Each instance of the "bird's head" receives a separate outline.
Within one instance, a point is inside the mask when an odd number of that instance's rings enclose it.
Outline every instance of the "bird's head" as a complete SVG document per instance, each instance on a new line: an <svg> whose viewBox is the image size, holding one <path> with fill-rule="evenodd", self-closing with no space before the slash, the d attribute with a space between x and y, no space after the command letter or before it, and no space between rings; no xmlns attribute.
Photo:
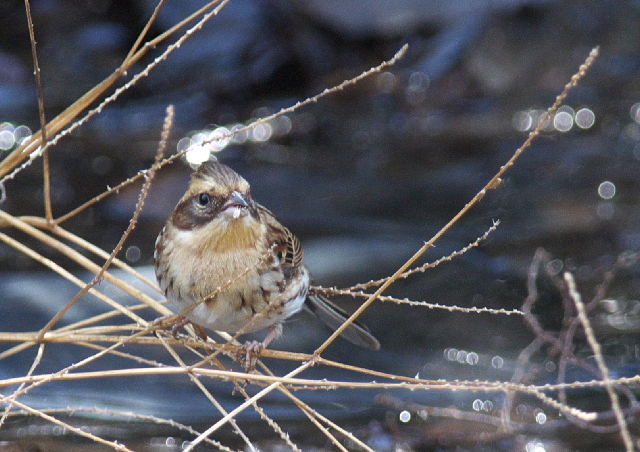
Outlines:
<svg viewBox="0 0 640 452"><path fill-rule="evenodd" d="M257 206L252 198L248 182L229 167L216 161L207 161L199 166L198 170L192 174L191 181L188 189L177 205L172 214L171 219L173 226L182 231L206 232L207 236L230 236L226 239L236 239L246 242L246 235L256 236L260 227L260 221Z"/></svg>

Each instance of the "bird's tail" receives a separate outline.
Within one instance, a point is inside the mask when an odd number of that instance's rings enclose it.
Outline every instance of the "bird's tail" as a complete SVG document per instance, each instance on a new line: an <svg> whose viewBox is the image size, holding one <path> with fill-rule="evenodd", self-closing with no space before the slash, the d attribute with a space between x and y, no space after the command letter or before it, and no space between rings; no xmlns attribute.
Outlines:
<svg viewBox="0 0 640 452"><path fill-rule="evenodd" d="M344 311L326 298L324 296L310 292L305 305L306 309L316 315L322 322L335 331L348 319L349 314ZM355 345L372 350L376 350L380 349L380 344L376 338L371 334L366 326L358 322L352 322L341 334L342 337Z"/></svg>

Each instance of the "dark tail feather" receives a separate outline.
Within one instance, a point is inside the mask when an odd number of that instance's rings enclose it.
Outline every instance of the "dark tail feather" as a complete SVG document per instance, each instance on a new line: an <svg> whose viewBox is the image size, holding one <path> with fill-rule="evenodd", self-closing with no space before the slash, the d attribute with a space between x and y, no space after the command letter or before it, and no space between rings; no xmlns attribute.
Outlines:
<svg viewBox="0 0 640 452"><path fill-rule="evenodd" d="M323 296L316 294L309 294L305 306L308 310L317 316L322 322L335 331L340 327L349 316L347 313ZM358 346L372 350L376 350L380 349L380 344L376 338L370 333L367 327L362 324L357 322L353 322L342 332L341 336L350 342Z"/></svg>

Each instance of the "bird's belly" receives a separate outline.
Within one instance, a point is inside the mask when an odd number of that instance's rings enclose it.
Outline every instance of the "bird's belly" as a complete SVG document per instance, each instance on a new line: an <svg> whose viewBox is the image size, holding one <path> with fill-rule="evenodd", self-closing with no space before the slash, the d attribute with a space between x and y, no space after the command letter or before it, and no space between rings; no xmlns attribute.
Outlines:
<svg viewBox="0 0 640 452"><path fill-rule="evenodd" d="M233 334L240 332L249 333L264 329L272 325L281 323L287 318L301 310L306 297L309 284L309 277L306 269L300 273L299 277L285 283L282 273L278 271L259 272L254 269L248 272L244 268L245 274L240 277L231 278L208 275L191 275L198 281L208 281L207 287L202 290L190 290L183 286L177 293L168 293L168 298L176 303L180 311L190 308L185 314L188 319L204 327ZM173 289L179 289L174 285Z"/></svg>
<svg viewBox="0 0 640 452"><path fill-rule="evenodd" d="M246 306L236 308L231 296L224 297L232 294L223 294L216 302L214 306L201 303L185 314L190 320L202 326L218 331L222 331L232 334L240 332L249 333L262 330L272 325L281 323L287 318L301 310L306 297L306 293L288 301L279 307L277 301L272 308L267 309L267 303L261 302L260 310L256 311Z"/></svg>

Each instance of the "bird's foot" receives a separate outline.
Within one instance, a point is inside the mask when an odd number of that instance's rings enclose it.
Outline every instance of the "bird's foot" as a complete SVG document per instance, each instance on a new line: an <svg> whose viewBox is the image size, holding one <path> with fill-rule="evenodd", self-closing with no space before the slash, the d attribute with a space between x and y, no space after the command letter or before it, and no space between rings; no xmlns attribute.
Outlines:
<svg viewBox="0 0 640 452"><path fill-rule="evenodd" d="M253 373L255 370L258 358L262 352L266 347L265 342L255 341L247 341L246 343L238 348L236 354L237 358L241 363L247 373Z"/></svg>
<svg viewBox="0 0 640 452"><path fill-rule="evenodd" d="M278 337L282 334L282 324L276 324L269 327L269 332L262 342L256 341L249 341L237 349L236 355L238 360L242 363L247 373L251 373L255 370L257 361L264 349L266 349L270 342Z"/></svg>
<svg viewBox="0 0 640 452"><path fill-rule="evenodd" d="M179 330L184 327L191 323L196 333L202 340L206 342L208 338L206 331L199 325L190 321L186 316L182 315L166 315L153 320L153 326L161 326L166 327L170 326L172 335L173 335L174 339L177 339L177 335Z"/></svg>

